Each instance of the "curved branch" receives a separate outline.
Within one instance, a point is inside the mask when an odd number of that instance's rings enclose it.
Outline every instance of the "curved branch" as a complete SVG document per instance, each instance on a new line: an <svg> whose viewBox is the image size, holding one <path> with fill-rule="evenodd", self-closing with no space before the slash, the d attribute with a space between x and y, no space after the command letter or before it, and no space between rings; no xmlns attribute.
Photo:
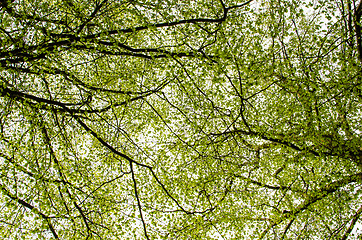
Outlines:
<svg viewBox="0 0 362 240"><path fill-rule="evenodd" d="M131 102L147 97L154 93L154 91L159 91L159 89L152 91L140 96L134 97L128 100L118 103L111 104L103 108L91 110L77 109L68 108L67 106L74 106L81 105L78 103L65 103L54 100L51 100L39 97L33 95L12 90L4 86L0 87L0 96L6 96L16 100L18 100L31 105L39 109L63 112L67 112L72 114L81 113L79 114L86 113L98 113L105 112L109 110L113 107L117 107L126 105ZM54 109L54 105L55 106L60 107ZM32 102L35 101L36 103Z"/></svg>
<svg viewBox="0 0 362 240"><path fill-rule="evenodd" d="M306 210L313 204L327 196L335 192L341 188L351 183L356 182L362 182L362 172L359 173L347 176L341 180L335 181L318 190L314 191L304 202L297 207L291 211L283 211L283 212L280 217L273 222L262 234L264 236L270 229L271 228L279 224L283 221L287 219L291 219L295 218L298 214Z"/></svg>

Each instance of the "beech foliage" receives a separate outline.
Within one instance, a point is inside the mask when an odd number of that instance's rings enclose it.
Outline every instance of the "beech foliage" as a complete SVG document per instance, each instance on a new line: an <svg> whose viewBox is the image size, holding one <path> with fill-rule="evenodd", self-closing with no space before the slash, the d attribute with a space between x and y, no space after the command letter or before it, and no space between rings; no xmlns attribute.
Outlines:
<svg viewBox="0 0 362 240"><path fill-rule="evenodd" d="M277 0L166 0L162 1L144 0L1 0L0 9L0 237L7 239L357 239L360 225L362 184L362 50L361 29L362 1L352 0L325 1Z"/></svg>

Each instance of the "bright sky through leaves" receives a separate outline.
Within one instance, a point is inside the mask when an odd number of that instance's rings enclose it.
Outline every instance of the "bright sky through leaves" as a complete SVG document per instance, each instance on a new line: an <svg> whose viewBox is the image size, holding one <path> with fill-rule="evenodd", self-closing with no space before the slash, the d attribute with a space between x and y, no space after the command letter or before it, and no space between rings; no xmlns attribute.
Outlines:
<svg viewBox="0 0 362 240"><path fill-rule="evenodd" d="M352 0L325 1L271 0L238 1L230 0L137 1L129 0L49 0L1 0L0 8L0 238L5 239L357 239L361 238L362 150L362 50L361 29L362 1Z"/></svg>

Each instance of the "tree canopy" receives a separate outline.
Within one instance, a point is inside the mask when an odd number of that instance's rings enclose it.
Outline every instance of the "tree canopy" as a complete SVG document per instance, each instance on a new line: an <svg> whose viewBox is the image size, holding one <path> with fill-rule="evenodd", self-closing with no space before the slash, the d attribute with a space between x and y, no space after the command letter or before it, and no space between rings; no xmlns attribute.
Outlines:
<svg viewBox="0 0 362 240"><path fill-rule="evenodd" d="M361 29L362 1L352 0L251 0L247 1L225 0L63 0L1 0L0 5L0 190L0 234L3 239L338 239L357 238L356 231L362 211L362 50Z"/></svg>

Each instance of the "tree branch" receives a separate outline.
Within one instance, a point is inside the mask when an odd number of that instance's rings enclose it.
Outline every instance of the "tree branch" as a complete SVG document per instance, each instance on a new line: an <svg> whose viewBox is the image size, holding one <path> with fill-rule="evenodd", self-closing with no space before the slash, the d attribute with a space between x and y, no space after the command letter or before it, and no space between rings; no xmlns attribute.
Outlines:
<svg viewBox="0 0 362 240"><path fill-rule="evenodd" d="M345 233L341 239L342 240L346 240L354 228L354 227L356 224L362 212L362 204L360 207L354 215L352 219L352 221L350 225Z"/></svg>
<svg viewBox="0 0 362 240"><path fill-rule="evenodd" d="M146 227L146 224L143 217L142 209L140 200L137 188L137 183L135 177L133 166L133 164L131 161L129 162L132 176L133 183L134 187L135 195L137 202L138 207L140 216L142 223L144 231L145 236L147 240L149 240L149 238Z"/></svg>
<svg viewBox="0 0 362 240"><path fill-rule="evenodd" d="M27 202L19 198L15 195L10 192L4 185L0 184L0 188L4 194L14 201L27 208L36 214L42 217L47 223L47 224L55 239L59 239L58 235L55 230L51 222L51 217L48 216L43 213L38 209L33 206Z"/></svg>

